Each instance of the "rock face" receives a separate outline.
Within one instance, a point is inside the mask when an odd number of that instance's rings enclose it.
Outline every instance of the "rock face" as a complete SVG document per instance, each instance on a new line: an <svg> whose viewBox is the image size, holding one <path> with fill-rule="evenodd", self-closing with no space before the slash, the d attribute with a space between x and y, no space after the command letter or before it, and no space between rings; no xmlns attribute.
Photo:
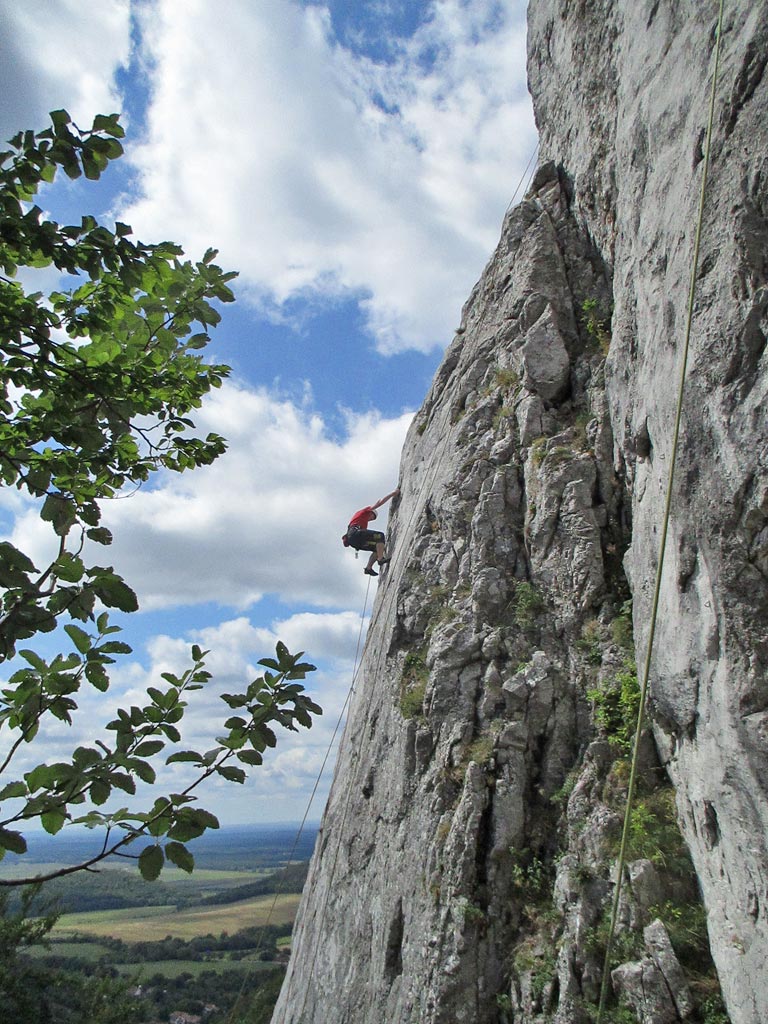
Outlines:
<svg viewBox="0 0 768 1024"><path fill-rule="evenodd" d="M600 988L637 697L636 661L644 657L658 552L692 258L717 4L536 0L529 13L529 79L541 136L542 160L526 199L506 216L499 247L465 306L459 329L407 438L402 461L402 499L389 521L394 560L381 579L360 674L273 1024L576 1024L593 1020ZM679 460L651 674L650 724L640 748L640 786L629 833L628 861L613 950L607 1021L760 1024L768 1019L768 443L766 343L768 309L768 8L744 0L728 0Z"/></svg>

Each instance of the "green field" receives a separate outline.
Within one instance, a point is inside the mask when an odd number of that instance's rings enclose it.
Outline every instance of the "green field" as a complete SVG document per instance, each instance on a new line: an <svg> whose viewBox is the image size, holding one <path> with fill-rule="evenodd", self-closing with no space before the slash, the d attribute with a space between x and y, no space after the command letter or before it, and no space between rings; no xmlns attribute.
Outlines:
<svg viewBox="0 0 768 1024"><path fill-rule="evenodd" d="M53 940L49 948L42 946L32 946L25 950L25 955L35 959L43 959L49 956L56 956L81 959L89 961L96 962L102 957L111 955L108 947L92 942L75 942Z"/></svg>
<svg viewBox="0 0 768 1024"><path fill-rule="evenodd" d="M168 884L182 884L193 889L214 887L226 888L257 881L272 873L273 869L260 869L248 870L196 868L191 875L171 865L165 865L159 880ZM53 873L68 866L58 862L26 863L0 863L0 878L9 879L31 877ZM138 874L136 867L125 868L109 863L100 870L107 872L119 871L136 878Z"/></svg>
<svg viewBox="0 0 768 1024"><path fill-rule="evenodd" d="M294 920L300 899L299 894L269 895L227 905L177 910L172 906L143 907L62 915L51 933L54 937L78 934L115 937L127 942L158 941L169 935L187 940L207 934L233 933L247 927L258 927L266 924L268 917L271 924L286 924ZM270 917L273 900L275 905Z"/></svg>
<svg viewBox="0 0 768 1024"><path fill-rule="evenodd" d="M156 974L160 974L167 978L175 978L183 974L189 974L195 977L207 971L224 972L246 972L250 975L275 970L275 964L271 962L263 962L256 960L245 960L237 961L220 959L208 961L169 960L127 964L115 964L115 968L121 975L134 979L139 983L152 977Z"/></svg>
<svg viewBox="0 0 768 1024"><path fill-rule="evenodd" d="M194 885L198 883L211 884L218 884L223 887L241 885L256 881L271 874L273 869L263 869L248 871L229 869L217 869L195 868L191 875L178 868L171 866L165 866L161 875L162 880L170 884L182 883Z"/></svg>

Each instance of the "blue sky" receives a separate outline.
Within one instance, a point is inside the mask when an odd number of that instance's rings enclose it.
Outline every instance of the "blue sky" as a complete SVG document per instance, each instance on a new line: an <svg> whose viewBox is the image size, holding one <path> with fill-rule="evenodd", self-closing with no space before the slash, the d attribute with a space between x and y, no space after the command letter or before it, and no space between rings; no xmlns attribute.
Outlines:
<svg viewBox="0 0 768 1024"><path fill-rule="evenodd" d="M280 636L292 649L304 649L320 668L310 687L327 714L308 734L282 736L272 758L243 789L226 785L208 798L224 822L299 819L349 685L365 587L361 564L338 542L350 513L395 487L403 436L459 320L462 306L498 240L502 217L537 142L525 77L525 4L514 0L345 0L322 2L226 0L103 0L97 5L70 0L0 0L0 127L4 140L22 128L43 128L49 110L64 107L83 125L99 112L121 111L127 131L126 154L99 183L57 182L40 202L60 222L87 213L128 222L143 241L175 240L194 258L213 245L223 267L239 271L236 306L226 307L209 355L234 367L232 380L201 409L198 424L226 436L231 450L216 465L192 475L160 476L132 498L112 503L104 513L116 536L111 558L139 594L142 611L124 623L136 655L116 669L113 696L84 695L85 716L106 721L110 700L131 700L164 669L181 665L193 641L211 648L216 684L190 713L190 745L203 744L218 695L244 679ZM33 508L15 494L0 495L0 527L42 562L49 540ZM46 738L48 757L59 757L83 738L77 726L52 728ZM326 784L310 817L320 817Z"/></svg>

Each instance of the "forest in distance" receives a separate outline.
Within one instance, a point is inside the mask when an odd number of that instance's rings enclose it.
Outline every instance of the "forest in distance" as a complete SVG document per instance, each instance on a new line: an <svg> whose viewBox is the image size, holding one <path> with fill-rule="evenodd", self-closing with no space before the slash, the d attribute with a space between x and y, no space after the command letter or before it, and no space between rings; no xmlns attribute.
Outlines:
<svg viewBox="0 0 768 1024"><path fill-rule="evenodd" d="M192 875L171 867L154 882L146 882L130 861L114 857L96 872L79 872L47 883L26 907L27 915L55 914L56 920L44 941L30 946L20 961L23 971L19 979L30 1001L26 1019L61 1024L86 1020L95 1024L163 1024L178 1012L211 1024L233 1019L240 1024L268 1024L290 950L290 935L318 829L307 825L297 843L298 826L280 824L223 828L190 844L197 865ZM81 834L59 839L36 834L30 843L30 853L22 859L8 855L0 866L0 878L78 862L92 837ZM20 911L19 895L9 899L8 911ZM35 979L46 979L44 991Z"/></svg>
<svg viewBox="0 0 768 1024"><path fill-rule="evenodd" d="M255 824L225 826L217 830L210 830L189 844L197 868L248 870L257 867L277 867L286 860L296 840L299 828L298 823ZM28 852L22 856L8 852L0 864L0 876L5 875L10 867L17 865L37 865L44 863L76 864L98 849L100 842L99 836L86 828L73 827L52 836L42 830L28 833ZM306 823L297 841L293 860L308 860L312 853L319 825ZM113 857L107 863L124 865L129 862L119 857Z"/></svg>

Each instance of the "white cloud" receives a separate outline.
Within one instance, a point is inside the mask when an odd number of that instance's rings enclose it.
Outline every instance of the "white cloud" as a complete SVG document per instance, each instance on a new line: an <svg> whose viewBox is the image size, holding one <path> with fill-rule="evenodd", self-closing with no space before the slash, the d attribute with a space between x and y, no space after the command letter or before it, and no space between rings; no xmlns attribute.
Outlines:
<svg viewBox="0 0 768 1024"><path fill-rule="evenodd" d="M307 692L323 709L322 716L314 716L311 730L301 727L295 732L276 727L277 747L266 751L264 766L249 770L250 779L242 788L219 779L209 780L199 794L201 803L229 824L253 820L297 820L303 816L310 791L330 750L313 817L319 817L327 793L340 736L339 722L352 681L353 663L360 621L352 612L320 615L303 613L273 622L270 628L254 626L248 618L240 617L181 636L156 635L147 643L145 664L121 658L113 668L111 689L104 695L85 685L78 695L79 707L72 726L53 720L46 721L35 744L21 749L13 764L13 777L19 777L42 759L50 762L67 759L78 744L90 745L99 738L110 744L113 735L101 731L119 707L147 704L146 686L163 686L162 672L180 674L191 664L190 649L194 641L210 651L205 663L213 678L202 690L190 693L182 728L182 749L211 750L231 711L220 699L222 693L244 691L249 682L265 671L257 663L260 658L272 656L278 637L295 653L305 647L309 658L320 663L320 670L309 674L303 683ZM163 755L154 765L158 772L158 791L180 791L197 776L187 765L162 766ZM159 794L143 786L132 806L147 805ZM126 802L120 793L114 807Z"/></svg>
<svg viewBox="0 0 768 1024"><path fill-rule="evenodd" d="M333 440L319 415L262 391L228 384L212 395L196 419L201 432L218 429L229 441L229 452L211 466L186 475L166 474L160 486L106 506L104 521L114 530L116 541L110 556L136 588L145 609L210 601L245 609L266 593L303 605L347 608L358 604L363 581L362 566L340 542L351 513L389 492L396 485L400 454L411 414L388 420L375 416L352 416L346 441Z"/></svg>
<svg viewBox="0 0 768 1024"><path fill-rule="evenodd" d="M335 41L327 9L280 0L266 6L237 2L214 6L203 0L160 0L145 10L143 39L151 55L152 97L146 142L131 152L140 174L141 194L121 213L143 237L177 237L191 253L216 244L226 265L238 267L251 299L266 306L309 294L357 294L381 349L426 348L449 341L463 302L496 241L504 208L534 145L534 130L525 88L525 5L517 0L432 0L429 18L410 40L400 41L390 64L377 64Z"/></svg>
<svg viewBox="0 0 768 1024"><path fill-rule="evenodd" d="M211 748L216 733L211 724L225 719L229 713L219 698L220 693L243 691L245 684L265 671L255 663L262 657L273 655L276 640L280 637L294 654L303 648L311 660L320 662L320 670L309 674L303 684L309 696L323 708L322 716L314 716L311 730L302 727L296 732L276 728L277 747L266 751L263 765L249 771L249 779L243 787L212 779L200 796L201 803L226 821L234 823L256 820L298 820L303 816L311 790L328 755L311 818L319 818L326 798L341 733L340 721L352 680L352 664L359 625L358 617L345 611L337 615L297 615L273 623L270 629L254 626L245 616L190 634L185 638L156 637L149 645L150 661L141 685L151 685L162 670L178 671L188 662L190 642L198 642L211 651L206 663L214 678L209 686L191 697L185 721L185 745L201 750ZM191 777L188 769L179 765L171 775L175 787Z"/></svg>
<svg viewBox="0 0 768 1024"><path fill-rule="evenodd" d="M283 304L294 298L358 297L381 350L448 342L462 304L498 237L501 215L535 142L525 87L523 3L516 0L430 0L428 17L410 40L391 40L389 63L375 64L333 38L326 7L279 0L260 5L238 0L216 5L206 0L105 0L97 5L68 0L0 0L0 89L7 134L41 122L49 109L65 105L84 124L96 112L119 108L114 73L130 59L130 12L141 15L152 91L144 145L129 141L143 188L126 215L143 238L177 238L192 255L216 244L223 265L242 269L240 282L253 302L277 315L291 316ZM46 756L64 756L95 723L106 721L118 697L131 703L160 672L187 664L192 641L210 647L215 686L197 696L190 710L190 745L205 743L218 695L258 672L257 660L272 651L277 636L322 665L309 684L327 713L310 732L285 736L248 788L214 787L229 821L299 817L348 690L360 612L367 577L339 540L351 512L395 487L403 438L411 417L347 416L348 437L337 439L311 405L229 382L209 400L196 418L201 431L214 430L228 438L231 451L213 466L187 475L162 474L131 498L106 504L104 521L114 529L117 543L92 560L114 563L138 592L144 610L215 601L239 614L192 636L180 624L172 636L154 637L144 666L132 660L116 667L114 694L82 693L83 725L52 727L44 746ZM0 513L17 516L12 540L44 566L52 531L18 495L4 494ZM265 625L249 612L265 593L313 610Z"/></svg>
<svg viewBox="0 0 768 1024"><path fill-rule="evenodd" d="M128 64L130 53L130 0L102 0L97 4L84 4L78 0L23 0L0 0L0 96L0 136L4 140L22 129L47 127L49 110L65 107L81 126L89 125L96 114L118 111L123 106L113 79L117 69Z"/></svg>
<svg viewBox="0 0 768 1024"><path fill-rule="evenodd" d="M267 593L303 606L345 608L361 606L364 589L363 563L341 545L341 537L353 511L386 495L396 486L401 450L411 413L389 420L373 414L347 416L348 436L343 441L332 438L319 414L264 391L228 383L211 394L196 418L199 432L220 431L229 441L229 451L212 465L186 474L163 473L150 489L136 491L131 497L103 503L103 523L114 531L115 545L88 554L92 562L114 564L136 591L143 610L214 602L244 610ZM11 540L42 567L53 554L53 533L33 509L17 517Z"/></svg>

